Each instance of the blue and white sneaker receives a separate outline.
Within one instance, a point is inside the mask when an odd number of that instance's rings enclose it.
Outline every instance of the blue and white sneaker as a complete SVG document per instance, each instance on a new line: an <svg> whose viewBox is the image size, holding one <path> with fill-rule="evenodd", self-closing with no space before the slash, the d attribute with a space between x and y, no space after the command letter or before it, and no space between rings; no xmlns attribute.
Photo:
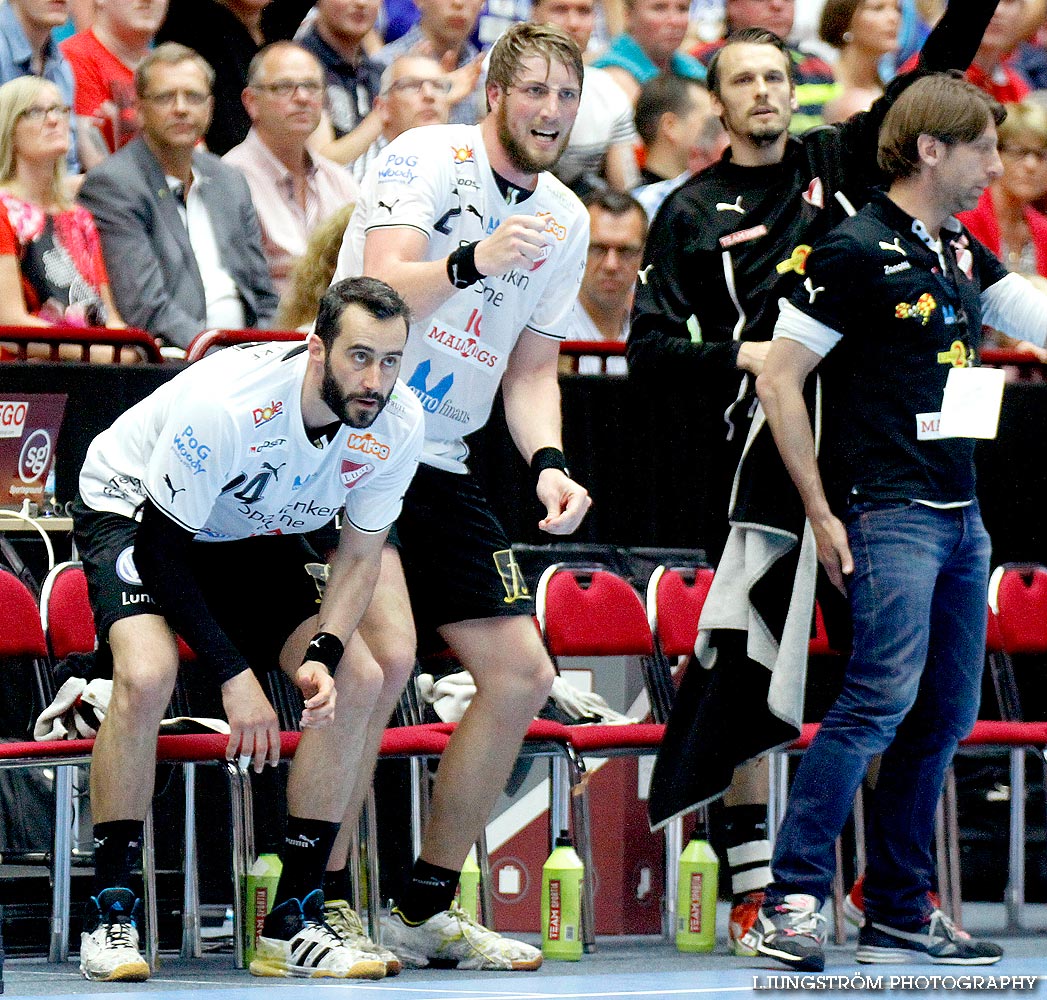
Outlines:
<svg viewBox="0 0 1047 1000"><path fill-rule="evenodd" d="M140 982L149 979L150 969L140 952L137 925L141 917L141 903L128 888L108 888L90 899L86 907L83 933L81 938L80 971L87 980L107 982L122 981Z"/></svg>
<svg viewBox="0 0 1047 1000"><path fill-rule="evenodd" d="M860 931L856 956L857 962L868 964L913 963L960 965L993 965L1002 958L1003 950L994 943L975 940L961 930L940 910L934 910L920 931L904 931L868 919Z"/></svg>

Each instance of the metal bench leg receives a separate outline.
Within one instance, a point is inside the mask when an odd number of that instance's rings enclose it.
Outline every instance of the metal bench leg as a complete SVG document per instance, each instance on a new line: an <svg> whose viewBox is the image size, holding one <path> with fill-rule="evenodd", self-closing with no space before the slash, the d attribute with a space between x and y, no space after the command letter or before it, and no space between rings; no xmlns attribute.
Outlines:
<svg viewBox="0 0 1047 1000"><path fill-rule="evenodd" d="M155 973L159 967L159 946L155 846L152 805L151 804L144 821L142 852L142 860L145 920L145 958L151 973Z"/></svg>
<svg viewBox="0 0 1047 1000"><path fill-rule="evenodd" d="M199 958L203 954L200 930L200 909L195 804L196 766L190 763L183 766L185 815L184 836L184 848L183 929L181 951L181 958Z"/></svg>
<svg viewBox="0 0 1047 1000"><path fill-rule="evenodd" d="M1021 930L1025 898L1025 811L1026 789L1025 754L1024 748L1012 748L1010 752L1010 795L1008 857L1008 879L1005 898L1008 930Z"/></svg>
<svg viewBox="0 0 1047 1000"><path fill-rule="evenodd" d="M71 870L74 766L60 766L55 768L54 786L55 802L55 823L53 852L51 932L48 962L67 962L69 957L69 934L71 899Z"/></svg>

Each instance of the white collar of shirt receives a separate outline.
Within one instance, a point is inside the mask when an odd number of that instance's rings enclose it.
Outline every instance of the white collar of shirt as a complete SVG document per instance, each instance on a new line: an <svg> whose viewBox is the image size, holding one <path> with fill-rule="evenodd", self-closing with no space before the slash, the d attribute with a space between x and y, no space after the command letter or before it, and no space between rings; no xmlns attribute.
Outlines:
<svg viewBox="0 0 1047 1000"><path fill-rule="evenodd" d="M167 175L165 177L187 232L204 288L206 308L206 328L242 329L246 321L243 303L232 275L223 267L216 234L200 189L208 181L193 169L191 182L184 203L178 192L185 187L180 179Z"/></svg>

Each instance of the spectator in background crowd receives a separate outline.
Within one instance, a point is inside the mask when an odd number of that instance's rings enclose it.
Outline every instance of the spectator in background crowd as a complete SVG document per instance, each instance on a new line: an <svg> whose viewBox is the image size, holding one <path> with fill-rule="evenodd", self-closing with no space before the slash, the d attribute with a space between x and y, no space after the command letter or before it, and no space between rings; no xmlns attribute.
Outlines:
<svg viewBox="0 0 1047 1000"><path fill-rule="evenodd" d="M628 336L636 273L643 255L647 229L647 216L641 205L630 195L604 189L593 192L582 200L589 212L590 234L586 267L565 340L625 343ZM582 356L576 359L560 354L560 372L628 374L625 356Z"/></svg>
<svg viewBox="0 0 1047 1000"><path fill-rule="evenodd" d="M273 324L275 329L311 331L317 315L319 303L332 281L345 230L355 206L347 203L313 229L309 236L304 253L294 261L286 291L281 297L280 304Z"/></svg>
<svg viewBox="0 0 1047 1000"><path fill-rule="evenodd" d="M174 41L196 50L213 68L215 75L213 90L214 113L206 135L207 149L219 157L245 139L251 123L240 97L247 82L250 62L262 47L271 42L292 39L312 5L312 0L176 0L169 5L168 14L158 34L158 41Z"/></svg>
<svg viewBox="0 0 1047 1000"><path fill-rule="evenodd" d="M637 135L633 125L631 104L606 70L586 66L580 107L567 147L554 169L556 176L567 185L579 190L591 188L602 179L614 190L626 191L638 182L635 150ZM594 25L597 0L534 0L531 19L535 23L555 24L567 31L584 53L587 49Z"/></svg>
<svg viewBox="0 0 1047 1000"><path fill-rule="evenodd" d="M480 71L479 50L470 39L475 28L483 0L416 0L421 16L419 22L398 39L386 45L375 54L375 60L384 68L402 55L425 55L437 59L446 70L461 69L468 66L476 69L467 95L453 105L450 112L450 122L457 124L476 124L485 114L483 96L475 86Z"/></svg>
<svg viewBox="0 0 1047 1000"><path fill-rule="evenodd" d="M959 216L961 222L1002 261L1009 271L1047 276L1047 218L1032 205L1047 193L1047 110L1040 105L1024 102L1006 106L1007 116L998 129L1000 154L1004 171L983 193L976 208Z"/></svg>
<svg viewBox="0 0 1047 1000"><path fill-rule="evenodd" d="M1036 201L1047 195L1047 108L1027 101L1006 106L1007 117L998 128L999 150L1004 173L983 192L976 209L958 214L959 221L1002 261L1007 270L1028 277L1047 277L1047 217L1033 206ZM1047 350L1030 342L1018 340L1001 331L993 331L992 339L998 347L1034 353L1040 361L1047 362Z"/></svg>
<svg viewBox="0 0 1047 1000"><path fill-rule="evenodd" d="M35 76L22 76L0 86L0 324L26 326L68 325L120 327L124 325L111 297L98 235L90 212L68 201L65 161L70 141L70 109L55 84Z"/></svg>
<svg viewBox="0 0 1047 1000"><path fill-rule="evenodd" d="M1012 63L1011 57L1027 28L1026 17L1028 0L1000 0L995 13L986 29L974 60L966 72L966 78L1001 103L1015 103L1021 101L1031 90L1030 84ZM917 61L914 56L903 66L903 70L911 69Z"/></svg>
<svg viewBox="0 0 1047 1000"><path fill-rule="evenodd" d="M835 99L826 104L824 118L829 123L844 121L856 112L867 110L883 90L883 81L880 75L883 57L897 50L901 17L899 0L827 0L820 24L820 37L840 52L835 72L841 91Z"/></svg>
<svg viewBox="0 0 1047 1000"><path fill-rule="evenodd" d="M671 72L689 79L705 81L705 68L696 59L679 50L688 29L689 0L625 0L625 32L615 37L606 51L592 65L606 70L634 105L644 84L662 72Z"/></svg>
<svg viewBox="0 0 1047 1000"><path fill-rule="evenodd" d="M714 111L708 90L702 85L668 74L663 74L646 84L637 103L636 124L645 147L644 182L632 192L652 221L666 197L690 177L720 159L728 144L727 134L720 119Z"/></svg>
<svg viewBox="0 0 1047 1000"><path fill-rule="evenodd" d="M656 77L643 86L636 107L635 120L638 133L644 145L644 165L640 172L643 186L673 179L683 180L688 176L691 155L701 136L708 129L710 119L719 124L713 112L709 94L705 86L667 72ZM727 143L721 124L717 133L725 137L720 152Z"/></svg>
<svg viewBox="0 0 1047 1000"><path fill-rule="evenodd" d="M823 122L824 106L840 94L832 68L821 59L789 45L797 110L792 117L790 132L800 134ZM726 38L733 32L748 29L759 29L771 31L785 41L791 35L795 10L795 0L726 0ZM712 57L725 44L723 40L697 47L694 54L707 66Z"/></svg>
<svg viewBox="0 0 1047 1000"><path fill-rule="evenodd" d="M381 124L381 131L377 138L353 164L353 173L358 180L362 179L367 168L390 141L409 129L426 125L448 123L450 111L451 79L436 60L428 57L407 55L396 58L384 71L381 78L381 92L375 106L375 114Z"/></svg>
<svg viewBox="0 0 1047 1000"><path fill-rule="evenodd" d="M173 42L158 46L136 69L135 82L142 120L142 134L88 173L79 199L96 217L117 306L128 321L183 349L206 328L238 328L267 325L278 304L261 247L261 231L244 176L211 154L195 148L207 129L213 109L211 68L197 53Z"/></svg>
<svg viewBox="0 0 1047 1000"><path fill-rule="evenodd" d="M364 38L373 29L380 5L380 0L318 0L315 6L316 15L311 25L298 39L301 45L314 54L324 68L326 86L325 107L334 138L340 138L356 129L368 115L378 94L381 67L368 56L362 45Z"/></svg>
<svg viewBox="0 0 1047 1000"><path fill-rule="evenodd" d="M0 84L25 75L38 76L48 80L56 86L64 104L73 107L75 90L73 70L51 37L52 30L65 23L68 13L67 0L8 0L0 6ZM67 155L67 165L71 173L80 173L81 166L77 122L71 117L69 123L71 139Z"/></svg>
<svg viewBox="0 0 1047 1000"><path fill-rule="evenodd" d="M294 260L304 252L310 230L348 202L355 202L359 189L352 175L339 165L308 150L309 139L320 121L324 82L322 66L312 54L294 42L278 42L264 48L252 61L243 100L253 125L246 139L223 157L225 162L239 169L246 177L261 227L263 250L275 288L282 295Z"/></svg>
<svg viewBox="0 0 1047 1000"><path fill-rule="evenodd" d="M147 54L167 10L168 0L97 0L93 25L63 42L60 49L72 68L75 79L74 111L81 119L85 138L94 143L101 158L118 149L137 135L140 127L134 91L133 72Z"/></svg>

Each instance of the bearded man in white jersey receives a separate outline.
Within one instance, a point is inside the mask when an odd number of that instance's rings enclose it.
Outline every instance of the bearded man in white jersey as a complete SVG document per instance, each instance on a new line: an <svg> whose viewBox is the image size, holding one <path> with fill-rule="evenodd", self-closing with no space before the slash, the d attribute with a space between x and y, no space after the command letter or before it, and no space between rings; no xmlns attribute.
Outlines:
<svg viewBox="0 0 1047 1000"><path fill-rule="evenodd" d="M288 818L281 882L251 968L258 975L381 979L390 970L383 956L344 940L325 923L319 885L330 848L351 793L378 689L378 670L355 649L364 645L355 632L378 575L383 543L416 467L424 433L419 403L397 378L408 328L409 310L399 295L378 280L357 277L334 285L321 300L316 328L304 345L263 344L222 351L191 366L123 414L90 445L73 508L75 540L81 553L99 637L98 658L114 672L112 698L94 748L91 790L95 840L95 888L86 910L80 969L89 980L143 980L150 972L138 949L140 904L131 888L131 877L152 792L157 732L179 670L175 632L184 638L220 691L231 731L227 754L251 756L256 771L280 761L278 719L255 674L283 668L304 696L303 732L288 782ZM344 518L320 609L305 564L313 558L302 534L324 527L340 511Z"/></svg>
<svg viewBox="0 0 1047 1000"><path fill-rule="evenodd" d="M397 527L399 555L387 548L382 573L366 618L369 634L396 636L410 649L408 597L422 639L436 632L475 679L477 691L440 762L428 827L410 880L385 928L384 942L406 965L448 964L471 969L534 969L542 963L539 950L504 938L469 920L452 902L461 869L511 771L529 722L546 700L555 672L530 619L535 610L503 530L465 464L469 451L462 438L486 424L499 385L512 438L533 472L537 497L545 512L539 527L553 535L569 534L578 527L591 502L585 489L569 477L562 449L557 360L585 266L589 217L578 199L548 172L565 148L581 96L582 60L575 42L560 28L521 23L509 28L492 49L486 90L489 112L480 125L434 125L409 131L391 142L369 169L340 255L337 277L364 273L385 280L407 300L415 317L404 360L405 379L425 409L426 437L417 487L409 489ZM390 704L399 690L389 669L385 672Z"/></svg>

